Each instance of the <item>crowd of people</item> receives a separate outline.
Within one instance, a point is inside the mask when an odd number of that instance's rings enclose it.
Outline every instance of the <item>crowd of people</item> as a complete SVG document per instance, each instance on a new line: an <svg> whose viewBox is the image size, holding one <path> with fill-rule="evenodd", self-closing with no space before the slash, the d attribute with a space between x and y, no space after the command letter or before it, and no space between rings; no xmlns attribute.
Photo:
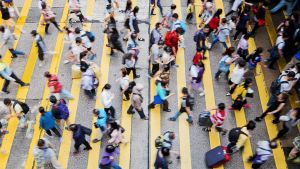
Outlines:
<svg viewBox="0 0 300 169"><path fill-rule="evenodd" d="M161 0L151 0L151 15L160 15L161 19L150 32L149 49L150 54L149 59L150 64L149 77L155 80L156 94L147 108L152 110L157 104L162 105L162 110L168 112L172 111L169 107L169 98L175 95L175 91L171 91L169 87L171 74L178 66L176 62L177 53L179 48L186 48L184 41L187 30L187 24L192 24L194 17L200 17L199 29L194 33L193 38L195 45L195 55L188 71L189 78L187 87L182 88L181 92L180 109L168 119L175 122L182 113L187 113L187 122L194 125L193 110L196 102L193 94L197 93L202 97L206 94L202 83L206 65L203 60L207 59L207 52L212 50L219 41L224 49L213 79L218 82L222 73L228 84L228 90L226 96L231 96L232 104L220 103L215 107L200 113L198 123L204 132L210 132L215 129L223 135L228 134L229 143L227 147L228 153L232 155L244 147L245 142L251 137L251 132L255 130L256 124L260 122L268 115L274 116L273 125L282 123L282 128L275 137L270 140L262 140L258 142L255 154L249 158L253 169L260 168L272 155L272 149L277 148L277 141L287 134L300 123L300 108L293 108L284 115L280 114L285 109L289 95L294 88L298 91L298 80L300 76L300 26L298 13L292 12L299 0L281 0L270 12L274 13L287 4L288 17L276 28L277 36L276 41L272 48L268 50L270 58L264 59L264 54L267 49L258 46L253 52L249 52L249 38L255 38L257 30L265 25L265 18L268 2L246 2L242 0L234 0L231 10L224 17L220 16L226 11L217 8L213 0L203 0L201 6L195 6L193 0L187 0L186 18L182 20L176 11L177 6L173 4L169 7L168 12L164 11L161 4ZM115 160L119 154L119 145L128 143L124 138L125 129L119 124L114 106L115 93L111 90L112 84L106 83L103 87L99 98L95 98L100 80L99 66L95 62L96 55L92 48L96 38L93 32L77 27L71 27L76 18L83 26L88 19L81 13L81 5L79 0L68 0L70 25L63 28L57 23L55 14L45 0L39 0L38 4L45 28L45 37L35 30L30 31L37 49L41 67L45 64L45 54L54 54L47 47L43 39L51 34L48 30L51 22L59 32L65 34L65 42L69 44L68 51L63 64L71 64L72 79L81 79L81 88L90 100L99 99L104 107L94 109L91 114L97 119L94 126L101 134L91 142L95 143L106 140L105 147L102 152L99 168L121 168ZM133 114L137 112L142 120L150 120L142 106L145 96L142 95L144 85L134 81L141 76L138 72L136 66L140 56L141 48L139 43L145 41L139 27L139 7L133 5L131 0L127 0L125 10L121 9L118 0L106 0L105 33L108 39L107 47L111 48L111 57L122 54L122 66L116 83L119 84L122 101L131 101L127 114ZM68 101L74 98L71 93L64 89L57 75L45 71L44 76L47 80L50 93L49 100L51 107L38 107L40 115L39 125L48 137L40 138L33 152L37 168L43 168L49 165L57 169L62 168L57 159L56 153L50 139L54 138L53 133L63 142L62 131L71 132L74 143L74 154L79 154L82 143L85 147L84 151L93 149L86 137L91 135L92 130L80 124L71 124L69 117ZM267 110L244 126L228 130L223 127L229 111L238 111L244 108L252 109L247 99L253 97L253 91L251 87L257 75L255 68L260 64L269 69L276 69L275 64L280 58L285 58L290 60L278 77L272 83L269 89L270 97L267 106ZM12 32L14 28L18 29L14 20L20 13L11 0L2 0L0 4L3 24L0 28L1 39L0 48L6 46L14 59L26 53L15 50L13 45L16 38ZM5 98L1 107L6 110L0 116L0 148L3 137L9 132L6 127L12 117L20 119L19 127L28 129L29 112L34 112L25 102L13 99ZM180 160L179 152L172 149L172 144L175 139L175 132L169 130L156 138L154 145L158 149L154 165L158 169L167 169L171 163L170 154L176 154ZM20 80L8 65L0 60L0 75L5 81L1 92L9 94L8 87L11 80L17 83L22 87L30 84ZM300 136L296 136L293 142L294 146L286 159L294 162L300 159ZM123 32L127 32L122 38L119 32L116 19L116 11L125 16ZM196 8L202 8L201 12L198 16L193 16ZM232 36L237 45L230 46L229 42ZM155 7L159 7L159 13L155 13ZM133 79L128 76L132 71Z"/></svg>

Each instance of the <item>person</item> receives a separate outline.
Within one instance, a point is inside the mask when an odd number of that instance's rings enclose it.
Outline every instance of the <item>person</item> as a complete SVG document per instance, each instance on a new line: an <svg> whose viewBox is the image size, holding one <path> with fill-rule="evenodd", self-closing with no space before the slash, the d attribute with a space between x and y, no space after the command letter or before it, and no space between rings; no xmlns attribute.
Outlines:
<svg viewBox="0 0 300 169"><path fill-rule="evenodd" d="M214 32L214 34L217 30L219 26L220 22L220 15L222 14L223 10L221 9L217 9L217 10L214 14L210 21L209 21L207 25L209 26L209 33L208 31L207 36L210 36L211 32Z"/></svg>
<svg viewBox="0 0 300 169"><path fill-rule="evenodd" d="M131 0L127 0L126 3L125 9L124 11L125 17L124 28L122 29L125 29L129 31L130 31L129 21L130 17L130 14L132 10L132 2ZM125 40L126 40L126 38L122 39Z"/></svg>
<svg viewBox="0 0 300 169"><path fill-rule="evenodd" d="M262 120L265 116L269 114L273 114L275 116L275 120L274 118L273 123L275 123L275 124L279 122L279 119L281 111L284 107L286 104L288 96L286 93L280 93L277 97L275 101L271 103L270 104L265 112L260 116L255 118L255 121L259 122L262 121Z"/></svg>
<svg viewBox="0 0 300 169"><path fill-rule="evenodd" d="M95 73L93 69L87 64L81 64L80 69L82 73L81 83L81 87L84 91L87 96L91 99L93 99L96 95L96 89L98 88L99 82L98 78L97 78ZM83 66L84 65L86 66Z"/></svg>
<svg viewBox="0 0 300 169"><path fill-rule="evenodd" d="M161 67L164 69L168 70L172 67L170 66L176 66L175 63L175 55L172 54L172 49L170 47L166 46L164 46L162 55L160 59L161 63Z"/></svg>
<svg viewBox="0 0 300 169"><path fill-rule="evenodd" d="M135 79L140 77L140 75L136 73L136 68L137 56L135 55L131 52L128 52L124 54L122 60L123 58L123 65L125 66L127 74L128 76L131 72L132 71L133 73L133 78Z"/></svg>
<svg viewBox="0 0 300 169"><path fill-rule="evenodd" d="M150 59L150 61L152 65L152 69L150 75L151 77L155 76L158 71L159 71L161 62L161 59L163 52L164 43L161 39L158 43L159 44L153 44L151 48Z"/></svg>
<svg viewBox="0 0 300 169"><path fill-rule="evenodd" d="M62 97L65 97L69 99L74 99L74 97L67 91L63 89L63 87L58 78L57 75L53 74L51 74L51 73L47 71L44 73L44 77L48 79L48 80L47 84L50 89L51 94Z"/></svg>
<svg viewBox="0 0 300 169"><path fill-rule="evenodd" d="M70 51L67 55L67 59L64 62L64 64L66 64L70 62L77 64L80 63L80 55L86 55L85 53L89 52L88 51L83 45L83 42L81 37L75 37L75 40L73 44L72 42L72 46Z"/></svg>
<svg viewBox="0 0 300 169"><path fill-rule="evenodd" d="M144 113L142 105L144 99L142 95L142 92L143 88L144 88L142 84L137 84L137 85L133 87L132 92L131 100L131 104L128 109L127 112L129 114L134 114L136 110L137 111L141 119L146 120L150 119L144 114Z"/></svg>
<svg viewBox="0 0 300 169"><path fill-rule="evenodd" d="M2 91L3 92L7 94L11 93L8 91L8 87L10 83L10 81L13 81L17 83L22 87L27 86L29 86L29 83L26 83L19 79L9 66L2 61L2 55L0 55L0 73L1 79L2 77L5 81L3 86Z"/></svg>
<svg viewBox="0 0 300 169"><path fill-rule="evenodd" d="M149 49L151 49L152 45L157 44L161 41L163 42L163 37L161 32L162 30L162 24L159 22L155 24L155 28L151 31L150 36L150 40Z"/></svg>
<svg viewBox="0 0 300 169"><path fill-rule="evenodd" d="M286 75L291 71L295 73L294 79L290 82L290 90L294 87L295 87L298 82L298 81L300 77L300 63L298 63L294 65L288 69L284 71L282 71L281 75Z"/></svg>
<svg viewBox="0 0 300 169"><path fill-rule="evenodd" d="M247 56L246 59L248 64L248 68L249 70L253 70L255 76L256 74L256 68L258 64L262 61L262 58L264 54L263 53L264 51L262 47L259 47L255 49L254 52Z"/></svg>
<svg viewBox="0 0 300 169"><path fill-rule="evenodd" d="M249 46L249 42L248 41L250 37L250 36L248 33L243 35L242 36L238 44L237 49L237 54L242 58L245 60L247 60L246 58L249 54L249 49L248 51Z"/></svg>
<svg viewBox="0 0 300 169"><path fill-rule="evenodd" d="M233 103L231 107L229 107L229 110L239 110L243 107L245 108L249 108L252 106L249 104L247 104L247 102L246 98L249 91L250 87L252 84L252 79L250 78L246 78L244 82L240 84L233 90L231 90L232 95L232 99Z"/></svg>
<svg viewBox="0 0 300 169"><path fill-rule="evenodd" d="M85 127L79 124L71 124L69 127L69 129L73 132L73 136L72 136L75 143L74 144L75 152L74 150L73 154L77 154L79 153L79 149L80 145L84 144L85 146L84 150L90 151L89 150L93 149L92 148L89 143L85 138L85 135L91 135L91 129Z"/></svg>
<svg viewBox="0 0 300 169"><path fill-rule="evenodd" d="M221 42L225 49L227 49L227 46L226 41L229 41L229 37L231 29L229 27L227 23L227 19L226 18L222 18L221 23L221 24L215 34L216 34L216 35L209 49L212 49L214 45L218 42Z"/></svg>
<svg viewBox="0 0 300 169"><path fill-rule="evenodd" d="M111 85L109 84L105 84L103 88L102 87L101 98L101 103L103 104L105 112L110 116L110 117L115 118L115 111L116 113L115 109L112 105L113 99L114 99L114 95L111 91Z"/></svg>
<svg viewBox="0 0 300 169"><path fill-rule="evenodd" d="M279 58L283 58L284 57L283 53L283 49L285 45L285 42L288 38L288 36L285 32L283 35L279 35L276 40L276 42L272 49L270 50L270 54L269 58L264 61L267 63L269 63L267 67L270 69L275 69L274 66L274 65Z"/></svg>
<svg viewBox="0 0 300 169"><path fill-rule="evenodd" d="M0 4L0 9L2 16L1 14L2 21L3 26L9 28L13 30L15 28L21 32L21 33L25 33L25 31L24 31L18 27L17 28L16 24L12 18L12 17L9 11L9 4L4 1L1 1Z"/></svg>
<svg viewBox="0 0 300 169"><path fill-rule="evenodd" d="M293 147L289 154L287 159L290 161L293 161L299 159L300 155L300 136L298 136L294 138L293 141Z"/></svg>
<svg viewBox="0 0 300 169"><path fill-rule="evenodd" d="M172 50L172 55L176 56L178 50L178 46L180 41L180 36L183 35L184 31L181 27L179 27L174 30L166 33L165 40L165 45L171 48Z"/></svg>
<svg viewBox="0 0 300 169"><path fill-rule="evenodd" d="M61 129L62 127L60 126L64 124L60 122L62 121L60 120L64 120L66 122L66 126L65 129L68 130L71 123L70 124L69 115L70 114L66 101L63 99L57 100L57 98L53 95L51 96L50 96L49 100L52 104L51 110L52 114L52 116L56 119L56 123Z"/></svg>
<svg viewBox="0 0 300 169"><path fill-rule="evenodd" d="M187 113L188 115L187 121L191 124L193 123L192 115L192 111L191 96L190 96L187 88L185 87L183 87L181 93L182 91L182 95L181 100L182 98L180 110L176 113L174 113L176 114L168 119L171 121L176 121L177 118L183 113Z"/></svg>
<svg viewBox="0 0 300 169"><path fill-rule="evenodd" d="M234 0L234 2L232 6L230 11L225 15L226 17L238 11L238 8L241 6L244 1L245 0Z"/></svg>
<svg viewBox="0 0 300 169"><path fill-rule="evenodd" d="M137 6L135 6L130 14L129 23L130 30L132 33L136 33L139 41L145 41L145 39L140 37L140 32L137 19L137 14L139 11L139 7Z"/></svg>
<svg viewBox="0 0 300 169"><path fill-rule="evenodd" d="M163 104L163 111L170 112L171 112L171 109L169 109L169 105L167 99L175 94L173 93L169 93L169 90L168 85L169 84L158 81L156 85L156 95L154 96L154 100L148 106L149 109L153 109L154 108L156 104Z"/></svg>
<svg viewBox="0 0 300 169"><path fill-rule="evenodd" d="M245 68L246 64L246 61L240 58L240 59L236 61L237 63L234 68L231 74L230 75L229 82L228 82L230 86L230 90L229 91L226 95L226 96L230 96L234 91L237 86L242 82L244 74L247 72L247 68Z"/></svg>
<svg viewBox="0 0 300 169"><path fill-rule="evenodd" d="M291 109L286 115L280 116L279 120L282 121L283 121L282 129L281 129L273 140L274 141L283 137L284 136L300 123L300 108L294 108L296 109Z"/></svg>
<svg viewBox="0 0 300 169"><path fill-rule="evenodd" d="M62 32L62 30L60 29L58 24L55 19L56 16L54 12L50 10L52 9L48 6L47 5L45 1L43 1L41 5L42 7L41 11L41 15L43 16L44 21L46 24L45 29L45 33L48 34L49 34L48 30L51 22L59 31L60 32Z"/></svg>
<svg viewBox="0 0 300 169"><path fill-rule="evenodd" d="M185 20L186 20L187 23L191 24L192 22L194 11L194 2L191 0L188 2L188 4L186 10L187 15Z"/></svg>
<svg viewBox="0 0 300 169"><path fill-rule="evenodd" d="M36 30L32 30L31 33L32 37L33 37L35 42L38 49L38 57L41 62L39 65L40 67L43 66L45 61L44 62L44 57L47 52L47 49L44 41L41 35L38 34Z"/></svg>
<svg viewBox="0 0 300 169"><path fill-rule="evenodd" d="M248 33L247 29L248 29L249 24L250 20L249 13L249 8L246 8L242 14L241 15L236 26L236 32L233 39L235 41L239 40L238 39L238 37L240 33L244 34L244 35Z"/></svg>
<svg viewBox="0 0 300 169"><path fill-rule="evenodd" d="M117 157L120 153L118 148L113 145L109 144L107 145L106 145L105 149L102 154L101 157L100 163L99 165L99 169L113 168L114 169L121 169L121 167L115 162L115 158L117 158Z"/></svg>
<svg viewBox="0 0 300 169"><path fill-rule="evenodd" d="M250 35L253 36L254 36L258 28L264 25L265 25L265 16L266 10L264 6L264 2L259 2L258 5L254 5L252 8L252 10L254 14L254 19L253 17L254 23L254 27L253 27L251 32Z"/></svg>
<svg viewBox="0 0 300 169"><path fill-rule="evenodd" d="M161 16L165 16L163 14L163 8L161 4L161 0L151 0L150 3L152 6L151 11L151 15L156 15L154 12L155 7L157 6L159 8Z"/></svg>
<svg viewBox="0 0 300 169"><path fill-rule="evenodd" d="M7 152L5 150L1 150L2 146L3 139L5 135L9 133L7 129L6 128L4 123L7 123L7 120L5 119L0 119L0 154L4 154Z"/></svg>
<svg viewBox="0 0 300 169"><path fill-rule="evenodd" d="M158 149L157 152L155 161L154 165L155 169L168 169L169 167L169 163L168 159L170 155L170 149L163 147L165 148Z"/></svg>
<svg viewBox="0 0 300 169"><path fill-rule="evenodd" d="M8 98L5 98L3 101L4 105L6 106L8 110L10 115L14 112L16 116L19 120L20 122L19 124L20 128L26 128L27 126L27 119L28 117L26 115L30 110L29 106L25 103L17 100L12 100Z"/></svg>
<svg viewBox="0 0 300 169"><path fill-rule="evenodd" d="M226 107L224 103L219 103L216 108L214 108L206 111L209 111L207 112L216 111L210 117L211 122L212 122L212 127L211 127L203 128L202 130L210 133L211 129L213 127L218 131L222 133L222 135L226 135L227 131L227 130L223 128L223 125L227 115L227 113L225 109Z"/></svg>
<svg viewBox="0 0 300 169"><path fill-rule="evenodd" d="M118 30L114 27L110 28L112 29L108 29L108 33L107 34L108 36L109 46L111 49L111 56L115 55L114 54L115 49L116 50L122 53L122 54L126 54L125 53L123 49L122 44L119 39L120 36Z"/></svg>
<svg viewBox="0 0 300 169"><path fill-rule="evenodd" d="M198 17L199 17L201 18L201 22L199 26L200 27L203 25L201 24L207 25L213 16L214 12L214 6L212 2L206 2L207 3L203 4L203 7L204 9L202 13L200 13Z"/></svg>
<svg viewBox="0 0 300 169"><path fill-rule="evenodd" d="M39 139L36 147L34 147L33 152L34 159L36 166L37 169L43 169L46 167L50 166L54 168L55 169L61 169L63 168L60 164L58 160L53 146L50 142L50 141L45 138L40 138L42 139Z"/></svg>
<svg viewBox="0 0 300 169"><path fill-rule="evenodd" d="M291 15L298 2L298 0L280 0L278 4L269 11L273 14L279 11L282 7L287 6L287 14L290 15Z"/></svg>
<svg viewBox="0 0 300 169"><path fill-rule="evenodd" d="M55 120L53 116L52 115L51 111L46 112L44 108L45 107L39 107L39 112L41 113L40 124L39 123L40 128L44 129L47 135L52 138L53 137L51 131L55 133L60 139L60 141L62 141L62 137L60 133L56 127Z"/></svg>
<svg viewBox="0 0 300 169"><path fill-rule="evenodd" d="M250 132L251 131L253 131L256 127L256 123L254 121L250 120L247 124L248 125L242 126L244 127L238 128L239 131L240 130L237 136L238 137L231 140L230 136L229 135L229 139L230 143L227 146L228 151L230 154L234 152L234 151L236 152L245 145L246 141L251 137ZM231 130L231 131L233 130L237 130L237 127Z"/></svg>
<svg viewBox="0 0 300 169"><path fill-rule="evenodd" d="M81 6L80 1L76 0L69 0L68 4L69 6L70 14L74 13L79 19L81 23L87 20L87 18L85 18L81 11Z"/></svg>
<svg viewBox="0 0 300 169"><path fill-rule="evenodd" d="M13 0L5 0L3 1L6 7L7 6L9 8L9 12L10 16L14 19L17 17L15 16L20 17L20 13L17 6L14 4Z"/></svg>
<svg viewBox="0 0 300 169"><path fill-rule="evenodd" d="M171 4L170 9L170 10L167 14L163 16L162 22L161 22L163 26L164 27L168 29L171 29L172 23L173 25L172 17L174 13L174 12L176 9L176 4Z"/></svg>
<svg viewBox="0 0 300 169"><path fill-rule="evenodd" d="M0 32L2 36L2 40L3 40L1 44L0 43L0 48L1 48L5 45L8 49L12 55L11 58L17 58L19 54L20 55L25 55L25 53L21 51L15 50L14 47L15 38L16 38L14 34L12 34L10 30L8 29L10 28L5 28L4 26L0 26Z"/></svg>
<svg viewBox="0 0 300 169"><path fill-rule="evenodd" d="M126 68L122 68L120 71L120 76L122 76L115 81L119 83L120 83L120 90L123 98L123 94L125 97L126 98L122 100L127 101L130 99L131 90L130 92L129 87L130 82L129 75L128 76Z"/></svg>
<svg viewBox="0 0 300 169"><path fill-rule="evenodd" d="M227 80L228 78L230 65L235 62L235 61L238 57L237 58L235 52L234 54L235 49L234 47L230 47L226 49L225 52L223 52L221 60L219 61L218 70L215 74L214 78L217 82L218 81L221 74L221 73L225 73L225 79Z"/></svg>
<svg viewBox="0 0 300 169"><path fill-rule="evenodd" d="M196 43L196 49L198 52L198 50L202 52L203 57L205 57L205 54L207 49L206 42L207 36L210 30L209 26L207 25L205 25L204 28L203 28L197 31L199 32L195 33L196 35L196 39L194 39Z"/></svg>
<svg viewBox="0 0 300 169"><path fill-rule="evenodd" d="M197 91L201 92L199 94L200 96L204 96L205 94L203 88L201 86L201 81L202 83L203 76L205 69L204 63L201 61L200 60L197 64L193 64L190 68L189 72L190 78L190 92L192 88L193 90Z"/></svg>
<svg viewBox="0 0 300 169"><path fill-rule="evenodd" d="M109 124L108 135L111 138L108 140L108 144L111 144L115 146L116 147L117 147L122 143L124 143L124 139L123 132L125 132L124 128L118 124L118 123L114 121L115 122L113 122Z"/></svg>
<svg viewBox="0 0 300 169"><path fill-rule="evenodd" d="M94 124L95 127L98 128L99 128L100 137L98 138L93 139L93 143L95 143L101 141L102 137L102 135L106 132L107 128L107 121L109 120L109 116L108 118L107 114L104 109L94 109L93 111L93 115L97 118L96 122Z"/></svg>
<svg viewBox="0 0 300 169"><path fill-rule="evenodd" d="M249 157L248 161L251 162L252 162L252 169L259 169L263 164L267 162L269 158L273 156L273 152L272 150L277 148L277 143L275 142L267 141L261 140L263 141L258 141L256 151L254 155L250 157Z"/></svg>
<svg viewBox="0 0 300 169"><path fill-rule="evenodd" d="M78 52L74 52L77 56L81 53L83 52L87 54L91 54L90 59L90 60L94 60L94 59L96 56L95 52L92 49L92 45L94 41L91 41L95 39L90 39L87 34L88 34L87 31L85 31L78 27L76 27L75 30L75 38L81 38L81 44L79 44L78 48L79 48ZM80 53L80 45L83 45L81 46L82 48ZM92 34L91 31L90 34Z"/></svg>

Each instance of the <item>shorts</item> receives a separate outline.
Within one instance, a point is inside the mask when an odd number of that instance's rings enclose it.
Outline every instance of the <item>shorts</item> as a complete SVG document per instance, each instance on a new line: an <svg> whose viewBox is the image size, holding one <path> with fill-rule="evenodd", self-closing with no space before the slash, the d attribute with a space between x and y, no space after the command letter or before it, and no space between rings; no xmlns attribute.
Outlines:
<svg viewBox="0 0 300 169"><path fill-rule="evenodd" d="M11 18L7 20L3 20L3 26L10 27L14 27L15 25L15 23Z"/></svg>

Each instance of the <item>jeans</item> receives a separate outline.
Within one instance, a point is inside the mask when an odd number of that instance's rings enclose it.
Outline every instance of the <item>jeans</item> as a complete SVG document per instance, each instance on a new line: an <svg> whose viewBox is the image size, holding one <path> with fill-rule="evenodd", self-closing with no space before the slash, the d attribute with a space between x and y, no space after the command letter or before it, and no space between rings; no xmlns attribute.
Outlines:
<svg viewBox="0 0 300 169"><path fill-rule="evenodd" d="M235 35L234 36L234 40L237 40L238 36L240 33L247 34L247 28L243 28L241 29L237 28L236 31Z"/></svg>
<svg viewBox="0 0 300 169"><path fill-rule="evenodd" d="M271 13L275 13L279 10L286 5L286 1L284 0L280 0L280 1L275 7L270 10Z"/></svg>
<svg viewBox="0 0 300 169"><path fill-rule="evenodd" d="M155 6L155 1L157 1L156 4L160 11L161 16L163 16L163 10L160 0L151 0L151 3L153 6L151 10L151 14L153 14Z"/></svg>
<svg viewBox="0 0 300 169"><path fill-rule="evenodd" d="M212 49L214 45L218 42L219 42L219 38L216 36L213 41L211 45L210 49ZM223 45L225 49L227 49L227 45L226 42L221 42Z"/></svg>
<svg viewBox="0 0 300 169"><path fill-rule="evenodd" d="M58 23L54 20L49 21L53 24L54 24L55 27L60 31L62 30L60 29ZM50 23L47 23L45 27L45 32L48 33L48 28L49 30Z"/></svg>
<svg viewBox="0 0 300 169"><path fill-rule="evenodd" d="M66 91L68 90L61 89L60 94L62 97L65 97L69 99L73 99L73 96L69 93L71 92Z"/></svg>
<svg viewBox="0 0 300 169"><path fill-rule="evenodd" d="M114 163L112 163L111 167L114 169L122 169L118 164Z"/></svg>
<svg viewBox="0 0 300 169"><path fill-rule="evenodd" d="M173 121L176 121L179 116L183 113L185 112L181 112L179 111L175 113L173 117L169 118ZM192 116L190 115L188 115L188 119L186 119L190 122L194 121L192 120Z"/></svg>
<svg viewBox="0 0 300 169"><path fill-rule="evenodd" d="M274 65L279 58L279 55L277 51L279 50L275 47L274 48L276 49L272 49L271 53L270 51L270 56L267 60L267 62L269 62L268 68L269 68L273 69L274 67Z"/></svg>
<svg viewBox="0 0 300 169"><path fill-rule="evenodd" d="M9 49L9 50L13 56L13 57L17 57L17 55L25 55L25 53L24 52L12 49Z"/></svg>
<svg viewBox="0 0 300 169"><path fill-rule="evenodd" d="M132 70L133 73L133 78L135 79L137 76L136 72L136 68L134 67L130 68L126 68L128 76L131 72Z"/></svg>
<svg viewBox="0 0 300 169"><path fill-rule="evenodd" d="M220 70L219 69L216 73L214 78L216 79L214 80L218 80L220 75L221 75L222 71ZM225 80L228 80L228 78L230 71L229 71L225 73Z"/></svg>
<svg viewBox="0 0 300 169"><path fill-rule="evenodd" d="M290 16L292 14L293 10L296 6L298 2L298 0L296 0L293 2L288 2L284 0L280 0L280 1L273 9L272 8L270 12L272 13L276 13L277 12L286 5L287 7L287 14Z"/></svg>
<svg viewBox="0 0 300 169"><path fill-rule="evenodd" d="M96 96L96 92L95 89L90 89L92 90L84 90L85 93L88 97L89 95L90 100L91 99L95 98L93 97Z"/></svg>

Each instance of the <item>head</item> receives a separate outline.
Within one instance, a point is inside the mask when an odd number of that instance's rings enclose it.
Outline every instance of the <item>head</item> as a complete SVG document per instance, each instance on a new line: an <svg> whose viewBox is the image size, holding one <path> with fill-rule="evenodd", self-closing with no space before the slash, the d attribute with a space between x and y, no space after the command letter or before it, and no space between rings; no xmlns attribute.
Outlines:
<svg viewBox="0 0 300 169"><path fill-rule="evenodd" d="M183 87L182 89L182 93L185 97L186 96L190 93L188 93L188 88L187 87Z"/></svg>
<svg viewBox="0 0 300 169"><path fill-rule="evenodd" d="M208 33L210 29L208 25L205 25L203 29L204 34L205 33Z"/></svg>
<svg viewBox="0 0 300 169"><path fill-rule="evenodd" d="M284 32L282 36L283 40L288 40L289 39L289 35L288 32Z"/></svg>
<svg viewBox="0 0 300 169"><path fill-rule="evenodd" d="M204 68L204 63L200 60L197 64L198 67L203 68Z"/></svg>
<svg viewBox="0 0 300 169"><path fill-rule="evenodd" d="M51 95L49 99L49 100L52 104L56 104L57 102L57 98L53 95Z"/></svg>
<svg viewBox="0 0 300 169"><path fill-rule="evenodd" d="M40 149L41 148L45 147L45 140L41 139L39 139L37 145Z"/></svg>
<svg viewBox="0 0 300 169"><path fill-rule="evenodd" d="M219 8L219 10L218 8L214 15L216 17L220 17L221 13L222 15L223 10Z"/></svg>
<svg viewBox="0 0 300 169"><path fill-rule="evenodd" d="M0 32L3 33L5 32L5 27L4 26L0 26Z"/></svg>
<svg viewBox="0 0 300 169"><path fill-rule="evenodd" d="M176 137L175 132L170 132L169 135L169 139L171 140L175 140Z"/></svg>
<svg viewBox="0 0 300 169"><path fill-rule="evenodd" d="M276 141L270 141L269 145L271 149L276 149L278 146Z"/></svg>
<svg viewBox="0 0 300 169"><path fill-rule="evenodd" d="M287 74L287 80L290 81L295 80L295 72L293 71L289 71Z"/></svg>
<svg viewBox="0 0 300 169"><path fill-rule="evenodd" d="M126 68L122 68L121 67L120 72L121 77L123 77L127 76L127 72Z"/></svg>
<svg viewBox="0 0 300 169"><path fill-rule="evenodd" d="M174 4L173 3L170 7L170 8L172 11L176 9L176 5Z"/></svg>
<svg viewBox="0 0 300 169"><path fill-rule="evenodd" d="M11 99L7 98L6 97L3 101L4 105L9 106L11 106L12 102L11 104Z"/></svg>
<svg viewBox="0 0 300 169"><path fill-rule="evenodd" d="M79 27L76 27L74 31L76 34L80 34L81 30Z"/></svg>
<svg viewBox="0 0 300 169"><path fill-rule="evenodd" d="M250 78L246 78L244 83L244 87L247 88L252 85L252 79Z"/></svg>
<svg viewBox="0 0 300 169"><path fill-rule="evenodd" d="M218 109L221 110L225 110L226 107L224 103L219 103L218 105Z"/></svg>
<svg viewBox="0 0 300 169"><path fill-rule="evenodd" d="M254 130L256 127L256 123L252 120L250 120L246 126L247 128L247 130Z"/></svg>
<svg viewBox="0 0 300 169"><path fill-rule="evenodd" d="M223 54L223 56L227 55L231 57L235 50L235 48L234 47L230 47L228 48L227 48Z"/></svg>
<svg viewBox="0 0 300 169"><path fill-rule="evenodd" d="M51 75L49 71L45 71L47 72L44 72L44 77L49 78L51 77Z"/></svg>
<svg viewBox="0 0 300 169"><path fill-rule="evenodd" d="M234 15L231 16L231 21L235 22L237 19L238 18Z"/></svg>
<svg viewBox="0 0 300 169"><path fill-rule="evenodd" d="M42 9L46 9L47 5L45 1L42 1L41 5Z"/></svg>
<svg viewBox="0 0 300 169"><path fill-rule="evenodd" d="M246 41L247 40L250 38L250 34L249 33L246 33L246 35L245 33L243 37Z"/></svg>
<svg viewBox="0 0 300 169"><path fill-rule="evenodd" d="M166 147L163 147L161 150L161 152L163 156L164 157L168 157L170 154L170 149Z"/></svg>
<svg viewBox="0 0 300 169"><path fill-rule="evenodd" d="M115 147L112 145L110 144L105 147L105 151L108 153L113 153L115 151Z"/></svg>
<svg viewBox="0 0 300 169"><path fill-rule="evenodd" d="M42 115L46 112L45 111L44 107L40 106L42 107L39 107L39 111Z"/></svg>
<svg viewBox="0 0 300 169"><path fill-rule="evenodd" d="M137 6L136 5L133 9L133 13L135 14L139 12L139 7Z"/></svg>
<svg viewBox="0 0 300 169"><path fill-rule="evenodd" d="M82 38L80 37L76 37L75 39L75 43L78 45L82 44Z"/></svg>
<svg viewBox="0 0 300 169"><path fill-rule="evenodd" d="M161 48L164 46L164 41L163 40L159 40L158 43L158 47Z"/></svg>
<svg viewBox="0 0 300 169"><path fill-rule="evenodd" d="M177 13L174 13L172 16L172 20L173 22L177 21L179 17Z"/></svg>
<svg viewBox="0 0 300 169"><path fill-rule="evenodd" d="M111 85L109 84L105 84L102 90L110 90L111 89Z"/></svg>
<svg viewBox="0 0 300 169"><path fill-rule="evenodd" d="M210 2L206 2L205 6L206 8L209 12L213 12L213 4Z"/></svg>
<svg viewBox="0 0 300 169"><path fill-rule="evenodd" d="M180 35L183 35L184 31L181 27L177 27L179 28L176 28L176 32Z"/></svg>
<svg viewBox="0 0 300 169"><path fill-rule="evenodd" d="M117 122L113 121L115 122L110 123L110 127L113 129L119 129L120 127L120 126Z"/></svg>
<svg viewBox="0 0 300 169"><path fill-rule="evenodd" d="M38 34L36 30L32 30L30 34L34 37Z"/></svg>
<svg viewBox="0 0 300 169"><path fill-rule="evenodd" d="M160 30L158 31L162 30L162 24L159 22L158 21L155 25L155 29Z"/></svg>
<svg viewBox="0 0 300 169"><path fill-rule="evenodd" d="M99 113L99 110L97 109L93 109L93 112L92 112L95 117L98 117Z"/></svg>
<svg viewBox="0 0 300 169"><path fill-rule="evenodd" d="M246 66L247 62L245 60L241 59L240 61L239 59L238 66L242 68Z"/></svg>
<svg viewBox="0 0 300 169"><path fill-rule="evenodd" d="M263 54L263 50L265 50L261 47L259 47L255 50L255 54L258 55L262 56Z"/></svg>
<svg viewBox="0 0 300 169"><path fill-rule="evenodd" d="M172 52L172 50L169 46L165 46L164 49L165 52L170 53Z"/></svg>
<svg viewBox="0 0 300 169"><path fill-rule="evenodd" d="M221 20L221 24L224 25L227 23L227 19L226 18L222 18Z"/></svg>
<svg viewBox="0 0 300 169"><path fill-rule="evenodd" d="M132 8L132 1L131 0L127 0L126 5L126 9L124 10L131 10Z"/></svg>
<svg viewBox="0 0 300 169"><path fill-rule="evenodd" d="M137 34L136 33L132 33L130 37L131 37L132 40L136 40L137 36Z"/></svg>

